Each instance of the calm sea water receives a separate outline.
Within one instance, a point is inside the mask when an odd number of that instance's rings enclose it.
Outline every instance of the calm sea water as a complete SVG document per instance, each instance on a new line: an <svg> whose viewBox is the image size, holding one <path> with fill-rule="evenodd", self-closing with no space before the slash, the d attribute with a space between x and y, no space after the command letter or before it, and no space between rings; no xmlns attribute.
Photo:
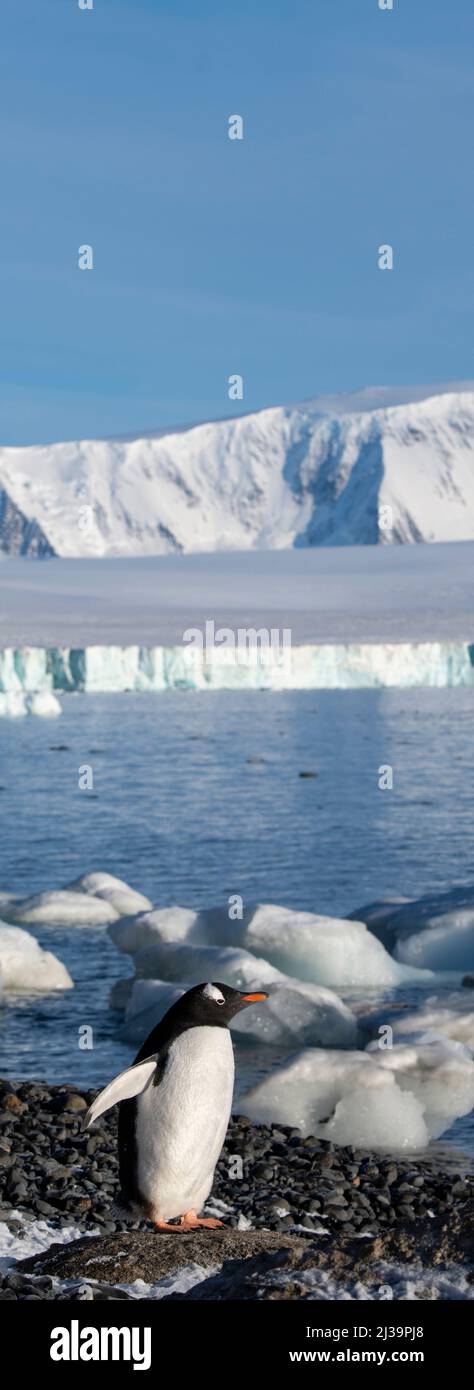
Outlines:
<svg viewBox="0 0 474 1390"><path fill-rule="evenodd" d="M25 893L62 886L81 873L100 868L124 878L158 904L200 906L226 902L230 893L240 893L247 902L259 899L341 916L372 899L399 893L410 897L470 881L474 784L470 765L473 691L457 690L302 692L180 692L64 697L62 720L0 721L0 798L3 806L0 858L0 888ZM1 1073L94 1085L102 1082L130 1060L134 1049L119 1040L120 1017L107 1007L111 982L131 971L128 958L115 951L105 930L41 928L35 934L67 964L76 988L63 996L12 998L0 1011ZM240 1060L240 1088L279 1060L274 1051L257 1054L243 1049ZM95 1049L87 1053L78 1048L78 1028L85 1022L94 1026ZM453 1128L453 1142L474 1146L471 1122L463 1119ZM378 769L383 763L393 766L394 789L378 790ZM93 768L93 792L79 790L79 767L87 763Z"/></svg>

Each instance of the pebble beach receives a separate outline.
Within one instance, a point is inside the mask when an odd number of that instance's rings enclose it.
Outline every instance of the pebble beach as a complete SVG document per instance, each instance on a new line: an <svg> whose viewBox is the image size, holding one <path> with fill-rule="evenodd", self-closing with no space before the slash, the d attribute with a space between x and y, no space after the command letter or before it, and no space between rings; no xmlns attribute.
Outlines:
<svg viewBox="0 0 474 1390"><path fill-rule="evenodd" d="M421 1251L431 1227L448 1229L456 1219L461 1229L473 1215L474 1177L452 1158L444 1169L431 1156L379 1155L307 1136L287 1126L251 1124L245 1115L234 1115L231 1121L206 1213L220 1217L228 1231L269 1232L274 1236L306 1237L314 1247L324 1247L326 1267L331 1268L331 1250L336 1260L342 1241L388 1241L393 1255L398 1235L414 1234ZM91 1131L81 1131L82 1117L97 1092L72 1087L2 1081L0 1085L0 1228L15 1250L15 1260L3 1259L0 1268L0 1299L60 1299L68 1296L64 1284L44 1273L26 1274L18 1267L23 1255L31 1254L30 1233L41 1225L43 1251L59 1242L69 1243L87 1235L104 1240L125 1232L140 1232L152 1244L162 1240L149 1222L136 1220L119 1207L115 1109L102 1116ZM119 1286L85 1282L75 1289L74 1297L123 1297ZM469 1286L472 1275L463 1261L463 1280ZM474 1297L474 1288L455 1296ZM436 1253L432 1250L428 1258L436 1264ZM180 1244L184 1237L167 1237Z"/></svg>

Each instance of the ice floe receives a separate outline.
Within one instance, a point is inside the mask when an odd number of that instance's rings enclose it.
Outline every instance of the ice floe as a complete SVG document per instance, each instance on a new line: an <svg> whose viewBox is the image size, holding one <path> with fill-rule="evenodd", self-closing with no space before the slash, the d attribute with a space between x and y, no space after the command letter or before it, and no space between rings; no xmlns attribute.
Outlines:
<svg viewBox="0 0 474 1390"><path fill-rule="evenodd" d="M460 1044L441 1042L423 1046L396 1046L383 1050L374 1045L374 1051L348 1052L308 1049L297 1054L275 1070L241 1099L240 1109L255 1122L277 1122L299 1127L303 1132L341 1144L385 1151L422 1149L432 1138L446 1131L457 1116L469 1113L474 1103L474 1059Z"/></svg>
<svg viewBox="0 0 474 1390"><path fill-rule="evenodd" d="M4 989L12 992L31 991L45 992L56 990L73 988L73 982L65 966L50 952L43 950L35 938L21 928L0 922L0 975Z"/></svg>

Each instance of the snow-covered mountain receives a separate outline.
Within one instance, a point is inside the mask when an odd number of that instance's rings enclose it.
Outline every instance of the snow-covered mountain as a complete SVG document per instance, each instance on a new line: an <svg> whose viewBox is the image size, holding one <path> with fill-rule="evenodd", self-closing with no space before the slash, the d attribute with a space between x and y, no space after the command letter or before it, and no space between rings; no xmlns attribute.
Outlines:
<svg viewBox="0 0 474 1390"><path fill-rule="evenodd" d="M0 449L0 550L8 554L76 556L145 555L173 552L460 540L474 538L474 383L457 388L375 389L352 396L320 398L294 407L269 408L250 415L137 438Z"/></svg>

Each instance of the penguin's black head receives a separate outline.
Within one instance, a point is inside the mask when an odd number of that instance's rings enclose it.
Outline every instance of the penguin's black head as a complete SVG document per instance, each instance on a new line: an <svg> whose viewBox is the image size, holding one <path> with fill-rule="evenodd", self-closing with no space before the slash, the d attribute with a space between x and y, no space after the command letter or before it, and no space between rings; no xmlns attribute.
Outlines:
<svg viewBox="0 0 474 1390"><path fill-rule="evenodd" d="M253 1003L262 1002L268 998L267 992L261 991L242 992L220 982L201 983L190 989L174 1003L146 1039L135 1059L135 1064L149 1058L156 1053L164 1055L174 1041L187 1030L196 1027L209 1026L228 1027L235 1016L240 1010Z"/></svg>
<svg viewBox="0 0 474 1390"><path fill-rule="evenodd" d="M262 1002L267 999L268 993L261 991L242 992L220 982L211 982L198 985L187 992L179 1001L180 1010L192 1021L192 1026L229 1026L232 1019L240 1010L253 1003Z"/></svg>

